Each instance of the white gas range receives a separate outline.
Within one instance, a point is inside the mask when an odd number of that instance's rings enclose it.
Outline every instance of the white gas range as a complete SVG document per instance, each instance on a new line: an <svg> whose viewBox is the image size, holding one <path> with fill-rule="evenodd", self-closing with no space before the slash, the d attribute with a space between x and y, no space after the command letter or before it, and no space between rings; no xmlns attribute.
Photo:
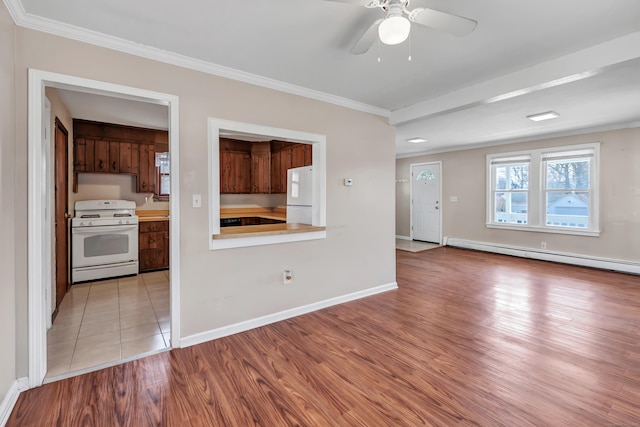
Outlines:
<svg viewBox="0 0 640 427"><path fill-rule="evenodd" d="M92 200L75 202L75 216L72 220L72 283L134 274L138 274L138 218L135 213L136 204L132 201L118 200Z"/></svg>

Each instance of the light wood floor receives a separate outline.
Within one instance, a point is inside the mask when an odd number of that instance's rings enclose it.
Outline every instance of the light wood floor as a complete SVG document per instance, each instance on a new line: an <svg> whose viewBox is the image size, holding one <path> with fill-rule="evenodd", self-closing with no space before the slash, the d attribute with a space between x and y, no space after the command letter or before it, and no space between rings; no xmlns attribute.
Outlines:
<svg viewBox="0 0 640 427"><path fill-rule="evenodd" d="M399 289L189 348L175 350L22 392L7 426L249 426L409 426L420 425L447 426L631 426L640 424L640 277L450 248L440 248L419 253L397 251Z"/></svg>

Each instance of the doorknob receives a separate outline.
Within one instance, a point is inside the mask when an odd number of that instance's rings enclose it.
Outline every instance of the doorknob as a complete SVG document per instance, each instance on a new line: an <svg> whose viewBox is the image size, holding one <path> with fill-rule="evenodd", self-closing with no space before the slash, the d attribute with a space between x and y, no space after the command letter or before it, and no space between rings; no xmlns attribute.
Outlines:
<svg viewBox="0 0 640 427"><path fill-rule="evenodd" d="M70 219L71 217L71 215L67 212L64 213L64 218L66 219Z"/></svg>

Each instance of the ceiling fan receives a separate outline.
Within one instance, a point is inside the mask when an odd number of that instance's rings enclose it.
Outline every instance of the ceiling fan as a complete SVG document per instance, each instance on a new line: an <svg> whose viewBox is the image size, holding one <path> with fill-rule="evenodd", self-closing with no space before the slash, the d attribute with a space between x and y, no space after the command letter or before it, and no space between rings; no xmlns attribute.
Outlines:
<svg viewBox="0 0 640 427"><path fill-rule="evenodd" d="M477 25L477 21L452 14L428 8L417 8L410 10L408 8L410 0L328 0L342 3L346 3L363 6L367 8L381 8L385 13L385 17L374 21L350 51L352 54L359 55L367 52L378 36L381 42L390 45L402 43L408 38L411 27L411 22L422 25L457 36L463 36L472 32Z"/></svg>

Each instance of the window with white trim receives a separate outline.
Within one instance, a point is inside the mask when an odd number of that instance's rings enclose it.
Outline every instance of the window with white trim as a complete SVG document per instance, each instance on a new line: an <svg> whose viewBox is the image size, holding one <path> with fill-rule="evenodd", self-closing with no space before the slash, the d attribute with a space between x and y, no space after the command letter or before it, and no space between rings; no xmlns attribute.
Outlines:
<svg viewBox="0 0 640 427"><path fill-rule="evenodd" d="M493 159L491 163L493 178L492 182L493 220L498 223L517 224L528 224L529 176L529 169L530 157L525 155L511 158L501 158Z"/></svg>
<svg viewBox="0 0 640 427"><path fill-rule="evenodd" d="M487 227L498 228L573 234L599 235L598 189L599 143L574 146L558 147L522 152L487 155L487 198Z"/></svg>

